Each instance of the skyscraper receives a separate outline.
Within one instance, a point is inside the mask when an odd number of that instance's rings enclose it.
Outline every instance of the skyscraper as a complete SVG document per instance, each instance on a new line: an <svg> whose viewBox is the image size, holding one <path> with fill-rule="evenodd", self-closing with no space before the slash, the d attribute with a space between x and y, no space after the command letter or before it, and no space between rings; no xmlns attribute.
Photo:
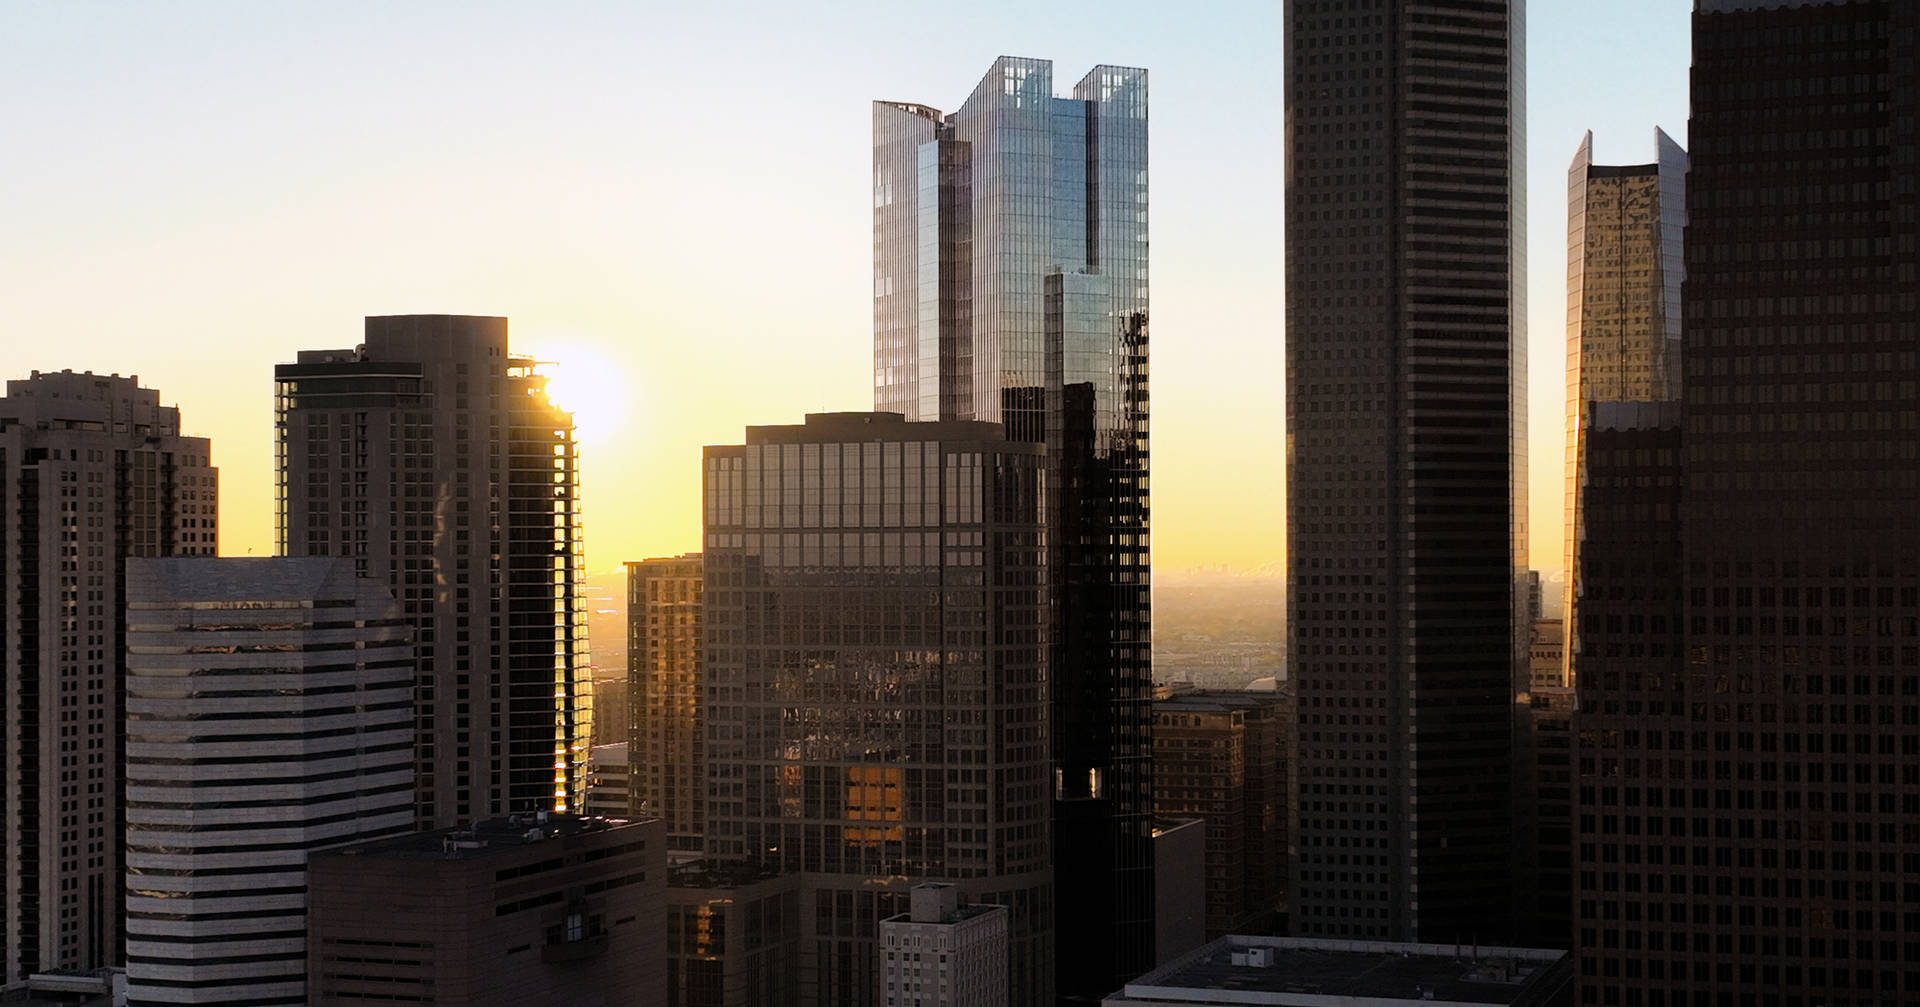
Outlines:
<svg viewBox="0 0 1920 1007"><path fill-rule="evenodd" d="M1656 162L1629 166L1601 166L1592 163L1592 133L1584 135L1568 172L1568 262L1566 363L1565 554L1562 666L1569 669L1578 644L1579 556L1583 514L1582 479L1586 472L1586 430L1597 402L1677 402L1681 385L1681 291L1686 269L1681 254L1686 222L1686 152L1662 130L1655 129Z"/></svg>
<svg viewBox="0 0 1920 1007"><path fill-rule="evenodd" d="M704 845L706 768L703 715L704 702L702 593L703 571L701 555L695 552L675 558L658 558L626 564L628 579L628 697L633 710L629 749L632 767L629 777L634 812L664 819L670 849L700 851Z"/></svg>
<svg viewBox="0 0 1920 1007"><path fill-rule="evenodd" d="M416 810L422 827L441 827L514 812L578 808L582 802L591 716L576 445L571 416L548 401L537 362L509 351L505 318L423 315L366 318L365 344L350 350L301 351L297 362L276 367L277 529L282 555L350 557L358 572L390 587L414 627L419 669L416 685Z"/></svg>
<svg viewBox="0 0 1920 1007"><path fill-rule="evenodd" d="M307 856L312 850L412 831L413 819L412 655L409 628L385 587L354 574L350 559L192 558L127 560L127 737L128 1003L139 1007L192 1003L307 1004Z"/></svg>
<svg viewBox="0 0 1920 1007"><path fill-rule="evenodd" d="M913 103L874 102L874 375L877 407L917 419L1001 422L1009 438L1047 444L1053 793L1052 833L1057 905L1070 906L1083 925L1056 929L1060 995L1094 1001L1153 962L1148 362L1147 73L1141 69L1097 65L1063 98L1054 96L1051 62L1002 56L952 114Z"/></svg>
<svg viewBox="0 0 1920 1007"><path fill-rule="evenodd" d="M1508 914L1487 886L1504 886L1511 847L1511 735L1524 720L1512 702L1526 663L1523 10L1519 0L1288 0L1286 7L1286 290L1289 669L1298 702L1297 801L1290 924L1301 935L1451 942L1506 933Z"/></svg>
<svg viewBox="0 0 1920 1007"><path fill-rule="evenodd" d="M1000 425L976 422L906 423L898 413L809 414L804 425L748 427L745 444L706 448L704 490L705 716L708 855L798 875L802 886L802 988L808 1004L879 1007L877 923L907 910L909 887L923 881L951 882L968 901L1007 906L1011 959L1008 971L1011 1003L1036 1007L1051 1003L1053 905L1046 826L1049 800L1046 671L1047 570L1042 518L1043 450L1032 443L1003 440Z"/></svg>
<svg viewBox="0 0 1920 1007"><path fill-rule="evenodd" d="M4 982L9 986L43 970L94 970L122 961L124 940L125 676L125 558L136 556L212 555L217 545L217 480L207 439L180 435L180 414L134 378L62 371L9 382L0 404L0 578L6 602L0 663L5 701L0 820L4 825Z"/></svg>
<svg viewBox="0 0 1920 1007"><path fill-rule="evenodd" d="M1580 643L1576 662L1576 942L1582 1003L1660 1006L1706 1003L1854 1007L1920 999L1920 887L1920 583L1920 426L1914 404L1920 379L1916 228L1920 141L1914 130L1920 6L1881 0L1702 0L1695 4L1681 403L1667 423L1622 424L1619 445L1589 447ZM1613 490L1605 512L1593 495Z"/></svg>

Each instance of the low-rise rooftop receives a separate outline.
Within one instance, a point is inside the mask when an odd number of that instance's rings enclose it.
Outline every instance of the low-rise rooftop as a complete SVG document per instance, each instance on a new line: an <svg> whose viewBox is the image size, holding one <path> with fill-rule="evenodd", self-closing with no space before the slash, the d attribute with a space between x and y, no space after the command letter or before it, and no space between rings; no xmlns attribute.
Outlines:
<svg viewBox="0 0 1920 1007"><path fill-rule="evenodd" d="M1571 1003L1572 963L1564 951L1292 938L1231 936L1218 939L1132 982L1105 1000L1106 1007L1141 1005L1259 1005L1263 1007L1394 1007L1419 1003L1423 1007L1555 1007Z"/></svg>
<svg viewBox="0 0 1920 1007"><path fill-rule="evenodd" d="M353 856L390 859L451 860L476 860L504 854L537 843L623 828L637 823L624 819L590 817L568 814L535 812L477 822L469 825L366 842L326 851L315 856Z"/></svg>

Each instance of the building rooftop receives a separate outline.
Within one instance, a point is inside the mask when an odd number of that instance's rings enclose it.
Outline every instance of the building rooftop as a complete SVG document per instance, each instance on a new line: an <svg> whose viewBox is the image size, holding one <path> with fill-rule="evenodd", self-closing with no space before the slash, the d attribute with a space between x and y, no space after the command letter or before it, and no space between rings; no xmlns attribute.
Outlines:
<svg viewBox="0 0 1920 1007"><path fill-rule="evenodd" d="M470 825L367 842L325 851L314 856L353 856L386 859L452 860L477 860L500 855L542 842L631 827L636 821L541 812L536 812L477 822Z"/></svg>
<svg viewBox="0 0 1920 1007"><path fill-rule="evenodd" d="M1195 690L1175 692L1154 700L1155 709L1161 711L1221 712L1269 707L1282 705L1291 699L1290 691L1270 690Z"/></svg>
<svg viewBox="0 0 1920 1007"><path fill-rule="evenodd" d="M1159 969L1142 976L1105 1001L1109 1006L1157 1003L1264 1005L1268 1007L1305 1007L1335 1003L1355 1007L1389 1007L1403 1003L1435 1007L1541 1007L1569 1002L1573 966L1565 951L1264 937L1222 937Z"/></svg>

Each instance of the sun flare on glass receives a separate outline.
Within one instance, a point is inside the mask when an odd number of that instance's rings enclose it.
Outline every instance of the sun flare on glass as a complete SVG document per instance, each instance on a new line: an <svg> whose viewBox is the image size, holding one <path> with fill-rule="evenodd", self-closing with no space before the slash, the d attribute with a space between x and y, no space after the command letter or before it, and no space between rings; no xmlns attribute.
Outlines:
<svg viewBox="0 0 1920 1007"><path fill-rule="evenodd" d="M628 401L632 388L612 362L597 352L576 346L562 346L543 350L537 354L543 364L540 371L548 376L547 393L554 404L574 414L577 438L584 443L603 441L615 433L628 412Z"/></svg>

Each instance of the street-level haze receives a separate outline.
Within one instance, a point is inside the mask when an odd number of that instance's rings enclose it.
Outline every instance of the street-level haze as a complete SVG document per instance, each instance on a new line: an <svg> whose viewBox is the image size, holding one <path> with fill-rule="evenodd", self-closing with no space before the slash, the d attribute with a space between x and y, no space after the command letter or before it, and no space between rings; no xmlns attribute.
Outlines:
<svg viewBox="0 0 1920 1007"><path fill-rule="evenodd" d="M356 345L364 314L506 314L515 349L550 362L554 398L579 413L589 563L595 568L698 548L700 446L739 441L744 424L796 423L806 411L871 409L871 99L956 106L1000 53L1052 58L1065 74L1103 63L1146 67L1153 73L1151 214L1155 565L1273 567L1284 559L1280 3L1050 5L996 1L949 10L936 24L895 4L289 3L72 4L26 0L0 9L0 128L10 154L0 164L0 356L7 379L61 367L135 374L181 410L184 429L211 437L220 469L222 553L272 552L273 366L306 349ZM1655 124L1684 139L1688 5L1670 0L1627 0L1611 5L1533 4L1529 27L1530 474L1534 565L1560 565L1566 164L1587 128L1608 164L1651 160Z"/></svg>

